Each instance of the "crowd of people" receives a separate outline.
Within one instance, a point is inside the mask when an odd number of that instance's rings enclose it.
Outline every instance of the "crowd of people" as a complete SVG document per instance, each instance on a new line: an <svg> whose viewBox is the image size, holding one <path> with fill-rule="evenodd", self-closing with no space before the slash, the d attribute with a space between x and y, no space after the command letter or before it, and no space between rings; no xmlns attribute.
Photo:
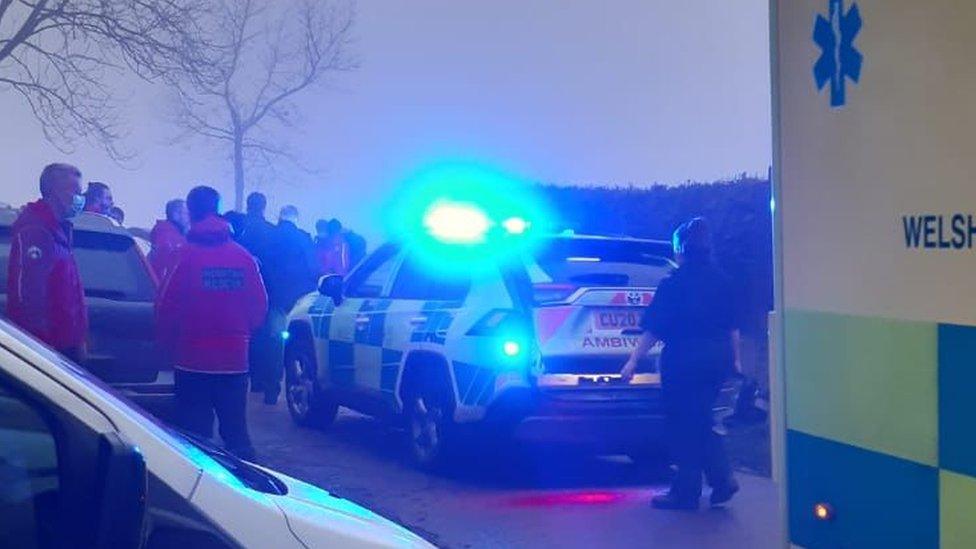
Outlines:
<svg viewBox="0 0 976 549"><path fill-rule="evenodd" d="M246 391L263 393L265 404L276 405L281 391L285 325L288 312L302 296L314 290L320 277L329 274L345 275L366 253L366 241L334 219L317 221L315 237L299 227L299 210L291 204L281 208L275 224L267 218L267 196L256 191L247 197L246 212L220 212L221 197L213 187L197 186L184 197L166 202L164 219L158 221L149 234L152 246L148 259L160 285L156 301L156 331L161 351L170 353L175 372L176 422L184 429L209 439L216 414L220 435L229 450L246 459L255 455L246 427ZM72 217L84 211L107 216L122 224L125 214L115 205L109 185L92 181L82 193L80 169L68 164L50 164L43 169L39 182L41 198L25 206L13 226L8 282L7 318L80 365L86 363L88 318L79 271L72 252Z"/></svg>
<svg viewBox="0 0 976 549"><path fill-rule="evenodd" d="M365 244L334 220L316 222L316 238L298 227L299 210L290 204L280 209L276 224L267 219L267 197L259 192L248 195L246 213L220 212L220 195L213 187L197 186L185 196L166 203L165 217L152 228L150 262L162 284L156 300L156 334L162 351L170 353L175 371L176 420L182 428L208 439L212 435L214 414L226 448L245 459L254 457L245 415L248 389L263 393L265 404L276 404L281 390L285 317L300 297L313 290L321 274L345 274L364 251ZM741 369L736 291L712 260L712 238L704 220L697 218L677 228L672 239L675 258L680 267L659 284L653 301L644 314L639 342L619 374L625 381L634 376L641 360L657 342L665 343L661 359L662 396L677 472L668 493L654 497L653 506L665 509L698 509L704 477L712 487L711 505L723 505L739 491L720 437L713 429L712 406L724 382ZM71 217L84 210L110 215L114 204L109 186L94 181L82 195L80 170L68 164L50 164L40 174L40 199L25 206L13 226L8 282L8 318L50 346L83 365L86 356L87 316L82 285L71 247Z"/></svg>

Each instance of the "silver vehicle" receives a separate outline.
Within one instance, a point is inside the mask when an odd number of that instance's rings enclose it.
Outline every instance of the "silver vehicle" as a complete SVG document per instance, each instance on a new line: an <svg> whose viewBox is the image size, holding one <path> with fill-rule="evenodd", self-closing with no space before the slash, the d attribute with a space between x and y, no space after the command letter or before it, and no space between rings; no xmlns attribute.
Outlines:
<svg viewBox="0 0 976 549"><path fill-rule="evenodd" d="M143 252L133 236L111 218L93 213L83 213L74 218L73 248L83 284L90 325L88 345L89 355L85 367L101 379L117 388L141 404L162 412L171 402L173 391L172 367L156 347L155 336L154 304L157 288L157 282ZM12 209L0 209L0 315L6 311L6 296L12 225L18 213Z"/></svg>

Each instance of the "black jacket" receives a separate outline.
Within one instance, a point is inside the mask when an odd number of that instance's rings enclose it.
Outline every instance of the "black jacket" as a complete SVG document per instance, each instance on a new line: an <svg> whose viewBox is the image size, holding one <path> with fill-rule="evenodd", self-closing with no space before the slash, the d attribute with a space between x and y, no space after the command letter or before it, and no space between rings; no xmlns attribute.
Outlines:
<svg viewBox="0 0 976 549"><path fill-rule="evenodd" d="M298 299L316 288L318 269L311 236L288 221L280 221L275 230L276 247L272 255L272 259L267 271L268 291L271 306L288 312Z"/></svg>
<svg viewBox="0 0 976 549"><path fill-rule="evenodd" d="M687 263L675 271L659 285L642 321L642 326L663 342L662 365L663 369L681 367L712 370L731 373L735 361L730 333L740 326L739 291L732 283L716 266L709 262Z"/></svg>

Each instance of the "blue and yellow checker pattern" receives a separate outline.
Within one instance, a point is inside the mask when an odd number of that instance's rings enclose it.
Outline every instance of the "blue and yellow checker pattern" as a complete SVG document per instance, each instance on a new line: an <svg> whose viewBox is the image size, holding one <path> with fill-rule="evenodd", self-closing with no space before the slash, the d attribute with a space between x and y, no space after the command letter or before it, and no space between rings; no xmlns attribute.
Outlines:
<svg viewBox="0 0 976 549"><path fill-rule="evenodd" d="M366 299L349 299L338 308L332 305L331 299L319 298L309 307L308 316L312 325L312 332L323 355L322 381L336 388L366 388L380 391L389 402L395 402L395 396L405 357L410 350L422 349L429 350L442 348L463 303L456 301L393 300L384 298ZM470 406L485 406L494 394L496 374L495 369L461 361L450 361L459 404ZM413 318L425 319L423 323L410 323Z"/></svg>
<svg viewBox="0 0 976 549"><path fill-rule="evenodd" d="M882 548L921 547L976 548L976 430L974 426L976 393L976 327L853 316L788 309L785 320L786 444L789 534L792 545L809 548L832 547ZM816 503L829 503L836 512L832 521L816 520L813 509Z"/></svg>

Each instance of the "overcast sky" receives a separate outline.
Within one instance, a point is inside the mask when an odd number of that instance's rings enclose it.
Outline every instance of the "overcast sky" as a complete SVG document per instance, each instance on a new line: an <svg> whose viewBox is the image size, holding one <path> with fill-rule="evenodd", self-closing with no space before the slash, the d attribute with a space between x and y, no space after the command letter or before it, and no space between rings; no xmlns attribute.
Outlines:
<svg viewBox="0 0 976 549"><path fill-rule="evenodd" d="M417 0L396 2L360 0L354 45L362 68L309 93L301 101L305 121L294 138L304 159L321 170L319 175L283 172L289 182L252 181L271 196L274 208L292 201L303 211L303 224L310 227L316 217L336 216L373 237L378 203L409 173L430 164L458 159L472 160L529 179L566 184L648 184L721 179L741 172L765 173L770 160L767 0L602 0L568 2L561 0ZM47 144L19 96L0 87L0 177L3 181L0 201L19 205L35 195L39 170L46 162L65 160L79 165L86 180L108 181L133 225L146 225L158 215L164 201L200 183L214 184L231 200L231 166L223 149L204 142L169 144L176 132L163 115L164 92L129 81L131 143L140 155L134 167L120 168L96 148L82 146L68 156Z"/></svg>

